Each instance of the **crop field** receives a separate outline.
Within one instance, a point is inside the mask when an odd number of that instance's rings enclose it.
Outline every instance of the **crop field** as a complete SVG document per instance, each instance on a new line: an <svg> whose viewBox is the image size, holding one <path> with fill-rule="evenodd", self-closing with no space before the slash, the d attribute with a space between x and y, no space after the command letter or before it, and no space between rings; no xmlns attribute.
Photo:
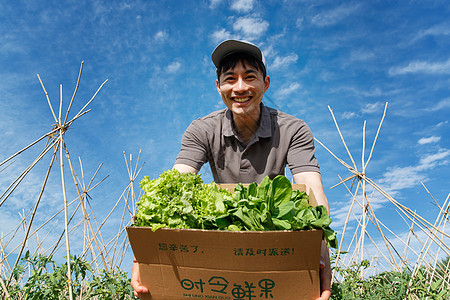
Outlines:
<svg viewBox="0 0 450 300"><path fill-rule="evenodd" d="M105 178L97 178L102 165L95 170L84 170L81 157L74 160L65 141L70 135L69 129L77 120L89 112L89 106L104 84L94 92L92 98L75 114L70 110L75 99L83 67L81 63L77 84L67 110L63 112L62 95L58 109L52 107L44 83L39 79L54 119L49 131L0 162L0 176L8 176L9 185L0 189L0 209L11 208L12 199L19 193L26 193L28 176L37 176L42 183L37 192L27 196L34 198L34 205L27 211L23 210L11 217L11 230L0 229L0 299L135 299L130 283L132 255L125 229L134 222L139 202L143 192L139 185L145 174L141 174L142 164L139 152L136 156L123 153L126 172L119 194L112 195L116 200L106 207L107 213L99 212L98 208L96 188L104 184ZM351 204L346 214L345 224L339 228L330 227L338 233L330 240L338 247L329 249L332 262L332 299L450 299L450 237L446 228L448 221L449 196L441 203L430 196L435 203L435 219L428 220L396 199L366 175L388 108L387 102L367 158L362 156L360 168L347 147L346 142L331 108L329 109L348 157L337 157L329 146L316 139L317 147L323 147L342 167L343 172L348 174L332 188L341 188L346 195L351 195ZM405 224L410 228L409 236L400 236L395 228L386 226L377 216L370 202L375 196L384 198L400 223ZM28 161L18 173L11 172L16 161L23 157ZM47 194L53 194L59 201L49 206L43 203ZM292 226L281 220L274 221L282 229L288 229ZM365 124L363 130L362 153L366 153ZM328 219L324 217L321 224L327 229ZM35 170L38 163L47 165ZM256 299L244 296L240 299L252 300ZM257 231L260 224L251 224Z"/></svg>

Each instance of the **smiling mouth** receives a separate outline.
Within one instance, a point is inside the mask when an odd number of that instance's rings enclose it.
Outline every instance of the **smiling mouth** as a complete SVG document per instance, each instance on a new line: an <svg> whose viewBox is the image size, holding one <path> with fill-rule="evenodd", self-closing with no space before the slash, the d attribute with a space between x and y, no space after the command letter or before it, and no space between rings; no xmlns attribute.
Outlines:
<svg viewBox="0 0 450 300"><path fill-rule="evenodd" d="M234 97L233 98L232 97L233 101L240 103L244 103L250 100L252 98L250 97L242 97L238 98Z"/></svg>

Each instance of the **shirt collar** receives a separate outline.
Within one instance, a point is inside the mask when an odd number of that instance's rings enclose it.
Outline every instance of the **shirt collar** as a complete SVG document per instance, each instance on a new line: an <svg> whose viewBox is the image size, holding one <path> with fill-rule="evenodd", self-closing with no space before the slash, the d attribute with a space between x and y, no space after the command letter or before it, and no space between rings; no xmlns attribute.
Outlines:
<svg viewBox="0 0 450 300"><path fill-rule="evenodd" d="M261 116L260 125L255 135L261 138L266 138L271 137L271 124L270 113L267 107L262 103L260 104L261 112ZM225 117L222 122L223 130L223 134L228 137L233 136L237 137L237 135L232 124L233 124L232 112L227 108L225 112Z"/></svg>

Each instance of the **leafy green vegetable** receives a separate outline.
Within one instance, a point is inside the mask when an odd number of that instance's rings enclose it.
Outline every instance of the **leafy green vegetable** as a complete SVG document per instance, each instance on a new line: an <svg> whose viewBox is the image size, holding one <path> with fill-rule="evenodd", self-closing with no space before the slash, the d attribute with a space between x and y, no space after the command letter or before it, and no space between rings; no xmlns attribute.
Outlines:
<svg viewBox="0 0 450 300"><path fill-rule="evenodd" d="M290 181L284 176L277 176L272 180L268 177L264 178L260 184L252 183L247 187L240 183L235 186L234 194L220 188L214 183L204 184L200 176L191 173L183 174L175 170L167 170L158 178L150 181L147 175L139 184L145 193L137 204L138 210L135 220L135 226L150 226L155 230L162 227L225 230L245 230L254 231L277 230L298 230L321 229L329 247L337 248L336 233L330 227L331 219L324 206L311 207L308 203L307 193L292 189Z"/></svg>
<svg viewBox="0 0 450 300"><path fill-rule="evenodd" d="M140 186L144 193L137 204L138 210L135 217L135 226L151 226L154 230L165 227L174 228L187 228L218 229L217 220L220 225L224 222L219 217L227 212L224 203L224 198L232 198L231 193L223 189L219 189L215 183L208 184L204 184L200 176L191 173L183 174L175 170L169 170L161 174L159 178L151 180L146 176L140 181Z"/></svg>

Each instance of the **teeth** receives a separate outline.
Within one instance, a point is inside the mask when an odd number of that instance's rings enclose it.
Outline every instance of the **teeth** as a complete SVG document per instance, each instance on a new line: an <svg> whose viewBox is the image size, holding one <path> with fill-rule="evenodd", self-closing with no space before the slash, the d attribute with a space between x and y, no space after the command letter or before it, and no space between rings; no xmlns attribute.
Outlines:
<svg viewBox="0 0 450 300"><path fill-rule="evenodd" d="M250 98L251 97L247 97L243 98L234 98L233 100L239 103L243 103L249 100Z"/></svg>

